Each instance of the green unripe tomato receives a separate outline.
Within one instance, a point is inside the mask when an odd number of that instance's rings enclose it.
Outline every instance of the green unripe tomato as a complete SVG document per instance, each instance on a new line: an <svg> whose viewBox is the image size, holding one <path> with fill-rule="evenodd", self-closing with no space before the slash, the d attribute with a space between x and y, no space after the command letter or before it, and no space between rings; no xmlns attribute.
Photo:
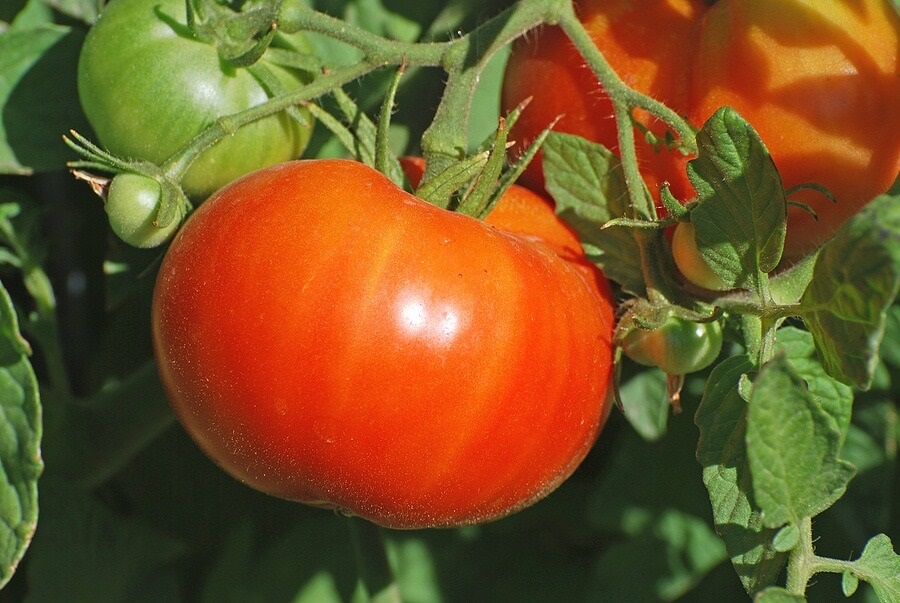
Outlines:
<svg viewBox="0 0 900 603"><path fill-rule="evenodd" d="M720 276L714 272L701 255L696 242L694 225L687 222L679 222L675 228L671 244L676 266L686 280L693 284L703 288L715 291L723 291L729 289Z"/></svg>
<svg viewBox="0 0 900 603"><path fill-rule="evenodd" d="M107 214L111 228L117 236L130 245L143 248L157 247L172 237L179 226L180 220L174 220L164 228L159 228L153 224L159 209L162 191L160 184L153 179L139 174L124 173L115 176L110 183L104 208Z"/></svg>
<svg viewBox="0 0 900 603"><path fill-rule="evenodd" d="M117 156L148 161L160 165L219 118L265 103L271 96L248 69L233 67L221 60L215 45L194 38L186 24L185 0L111 0L88 33L79 58L78 91L83 110L103 146ZM187 196L199 200L239 177L262 168L299 157L307 145L311 131L312 118L304 111L310 125L302 125L283 112L249 123L199 155L180 182ZM307 72L285 69L266 60L265 55L255 65L264 68L287 90L294 90L309 80ZM289 40L278 35L272 44L296 49L303 38L292 34Z"/></svg>
<svg viewBox="0 0 900 603"><path fill-rule="evenodd" d="M671 317L659 327L651 330L643 329L636 329L627 334L622 344L623 352L634 361L645 366L655 366L672 375L683 375L701 370L713 363L721 351L723 339L722 328L718 321L703 323L694 322L675 317Z"/></svg>

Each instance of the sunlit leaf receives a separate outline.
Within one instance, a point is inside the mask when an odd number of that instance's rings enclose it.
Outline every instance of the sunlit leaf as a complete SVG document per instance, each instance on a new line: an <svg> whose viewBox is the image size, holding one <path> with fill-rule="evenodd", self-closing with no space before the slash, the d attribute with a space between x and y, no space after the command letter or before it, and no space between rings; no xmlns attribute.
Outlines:
<svg viewBox="0 0 900 603"><path fill-rule="evenodd" d="M801 300L803 319L813 336L824 367L829 374L843 382L865 390L870 386L878 360L877 352L884 333L888 310L900 291L900 196L883 195L875 199L846 223L823 249L816 264L813 278Z"/></svg>

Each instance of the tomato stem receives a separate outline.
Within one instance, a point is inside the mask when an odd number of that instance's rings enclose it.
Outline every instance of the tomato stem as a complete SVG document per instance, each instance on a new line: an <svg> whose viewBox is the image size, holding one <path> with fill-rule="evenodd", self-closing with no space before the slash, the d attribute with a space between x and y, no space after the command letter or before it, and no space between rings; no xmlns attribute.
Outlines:
<svg viewBox="0 0 900 603"><path fill-rule="evenodd" d="M522 0L465 35L451 42L452 46L447 49L442 65L448 75L443 95L432 122L423 134L422 147L426 162L426 173L423 178L423 184L458 160L463 159L468 146L468 133L467 128L471 105L478 82L488 62L495 54L521 35L542 23L554 20L563 2L552 3L545 0Z"/></svg>
<svg viewBox="0 0 900 603"><path fill-rule="evenodd" d="M790 592L800 595L804 594L809 580L813 573L812 563L815 557L812 535L811 518L804 518L799 527L801 533L800 540L796 547L791 551L788 564L786 587Z"/></svg>
<svg viewBox="0 0 900 603"><path fill-rule="evenodd" d="M6 243L18 259L24 285L35 304L35 309L24 327L37 340L45 361L51 390L61 402L69 402L73 397L68 372L61 354L58 323L56 312L56 298L50 279L24 241L18 236L11 223L6 220L0 220L0 241Z"/></svg>
<svg viewBox="0 0 900 603"><path fill-rule="evenodd" d="M201 132L183 148L169 159L162 167L167 176L177 181L185 174L194 160L204 151L212 146L221 139L237 131L240 127L322 95L383 66L369 61L363 61L323 74L310 83L287 94L274 97L267 102L238 113L221 118Z"/></svg>
<svg viewBox="0 0 900 603"><path fill-rule="evenodd" d="M808 517L801 520L799 527L801 535L800 540L790 554L787 570L786 588L793 594L804 596L810 579L816 574L827 572L840 574L846 571L858 572L858 562L822 557L815 554L812 529L812 519Z"/></svg>
<svg viewBox="0 0 900 603"><path fill-rule="evenodd" d="M460 39L449 42L426 42L410 43L384 38L359 27L313 9L298 2L286 2L281 11L279 24L287 31L305 31L318 33L362 51L366 62L386 65L403 63L405 57L411 65L437 66L442 64L448 48Z"/></svg>
<svg viewBox="0 0 900 603"><path fill-rule="evenodd" d="M689 154L696 154L697 150L695 130L689 123L674 111L662 103L629 87L609 64L594 43L576 14L572 3L567 3L567 9L560 15L559 26L566 34L592 70L613 102L614 108L618 102L627 107L642 109L663 121L672 128L680 139L682 145ZM616 117L619 134L626 130L632 132L633 126L629 111L622 115L617 112ZM624 155L625 149L620 146L620 150Z"/></svg>

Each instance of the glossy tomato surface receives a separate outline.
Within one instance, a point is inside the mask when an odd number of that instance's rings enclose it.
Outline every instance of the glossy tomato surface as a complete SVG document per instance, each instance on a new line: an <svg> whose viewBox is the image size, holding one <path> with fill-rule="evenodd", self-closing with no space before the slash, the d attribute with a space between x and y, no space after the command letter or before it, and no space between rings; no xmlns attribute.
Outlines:
<svg viewBox="0 0 900 603"><path fill-rule="evenodd" d="M803 191L791 197L814 208L817 218L798 208L790 208L785 254L792 258L812 251L867 202L890 187L900 170L900 81L897 64L900 23L896 10L885 0L721 0L705 16L691 66L691 104L689 118L699 126L723 104L736 108L756 129L772 155L786 188L814 181L834 193L836 203L813 191Z"/></svg>
<svg viewBox="0 0 900 603"><path fill-rule="evenodd" d="M153 311L154 342L161 377L178 418L202 449L229 473L257 489L279 497L346 510L386 526L401 528L470 524L503 516L545 497L573 471L591 447L606 416L611 363L612 303L606 281L591 280L545 245L427 204L394 186L381 174L359 163L341 160L293 161L244 177L213 196L190 217L167 252L156 286Z"/></svg>
<svg viewBox="0 0 900 603"><path fill-rule="evenodd" d="M506 113L531 96L531 101L511 131L510 139L514 141L513 154L518 155L546 128L558 118L554 130L578 135L618 151L617 132L611 101L582 58L560 29L553 27L543 27L520 39L514 44L503 82L502 109ZM575 5L578 15L595 44L626 84L665 103L680 113L687 112L689 83L686 76L691 54L693 32L706 5L702 0L578 0ZM673 177L684 163L681 153L662 150L658 153L648 144L639 139L639 160L649 168L644 170L645 179L655 197L661 181L669 179L677 184L682 181ZM544 180L539 155L521 178L529 188L542 188ZM663 124L638 111L636 117L659 137L665 133ZM683 190L672 190L678 196Z"/></svg>
<svg viewBox="0 0 900 603"><path fill-rule="evenodd" d="M82 107L103 146L113 153L129 159L140 159L161 164L217 119L264 103L270 96L248 69L230 67L221 60L216 47L194 37L186 24L185 2L181 0L112 0L87 35L79 60L78 87ZM236 178L259 168L299 157L308 142L311 129L281 113L247 125L206 151L193 163L181 184L189 196L201 199ZM268 70L287 89L295 89L310 78L301 72L286 70L263 59L258 64ZM278 37L280 45L302 48L302 38L292 36L290 40Z"/></svg>

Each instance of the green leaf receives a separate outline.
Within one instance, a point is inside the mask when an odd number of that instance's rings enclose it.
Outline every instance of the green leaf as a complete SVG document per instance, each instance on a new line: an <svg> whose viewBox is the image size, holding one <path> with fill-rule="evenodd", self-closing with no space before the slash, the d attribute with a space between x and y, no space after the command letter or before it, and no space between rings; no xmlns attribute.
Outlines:
<svg viewBox="0 0 900 603"><path fill-rule="evenodd" d="M0 282L0 366L5 366L16 363L24 356L32 354L30 345L21 334L18 325L18 318L8 293Z"/></svg>
<svg viewBox="0 0 900 603"><path fill-rule="evenodd" d="M627 189L619 159L603 146L573 135L551 132L547 138L542 149L546 188L556 202L556 211L578 234L589 260L598 265L609 278L619 283L627 291L640 296L645 290L640 260L640 249L629 228L621 226L600 228L614 218L627 217Z"/></svg>
<svg viewBox="0 0 900 603"><path fill-rule="evenodd" d="M900 555L894 552L892 543L889 537L883 533L874 537L868 542L859 559L853 563L852 572L858 577L871 585L879 600L885 603L900 601Z"/></svg>
<svg viewBox="0 0 900 603"><path fill-rule="evenodd" d="M840 457L856 466L858 473L851 483L845 495L825 514L817 519L816 525L821 536L833 541L842 538L859 551L867 537L890 529L897 512L896 485L898 430L898 412L895 395L874 392L857 396L853 408L853 420L840 453ZM832 544L821 542L832 555L844 555L848 547L840 548L836 541Z"/></svg>
<svg viewBox="0 0 900 603"><path fill-rule="evenodd" d="M776 350L783 352L790 361L791 366L802 379L812 395L825 411L835 420L835 424L840 435L840 445L844 442L850 425L854 399L852 389L848 386L836 381L826 373L817 356L813 339L809 332L793 327L786 327L779 330L777 334Z"/></svg>
<svg viewBox="0 0 900 603"><path fill-rule="evenodd" d="M878 348L884 334L887 312L900 290L900 196L881 195L874 200L846 223L822 250L815 267L813 279L801 299L802 317L815 339L818 352L827 372L840 381L864 389L871 385L877 363Z"/></svg>
<svg viewBox="0 0 900 603"><path fill-rule="evenodd" d="M0 3L0 19L10 23L10 29L21 28L32 28L36 26L53 22L53 12L46 3L40 0L5 0Z"/></svg>
<svg viewBox="0 0 900 603"><path fill-rule="evenodd" d="M761 277L775 269L781 259L786 228L787 205L780 177L766 148L753 128L731 107L723 107L712 115L697 135L699 156L688 163L688 175L699 196L699 203L691 213L697 244L701 254L715 273L719 275L727 286L759 290Z"/></svg>
<svg viewBox="0 0 900 603"><path fill-rule="evenodd" d="M671 406L668 398L666 376L661 370L643 370L638 373L620 385L620 394L623 404L623 414L635 430L647 441L653 442L658 440L666 434L667 424L671 411Z"/></svg>
<svg viewBox="0 0 900 603"><path fill-rule="evenodd" d="M769 286L773 301L780 305L788 305L798 303L812 279L815 265L818 255L817 251L801 259L787 269L778 273L769 280Z"/></svg>
<svg viewBox="0 0 900 603"><path fill-rule="evenodd" d="M202 589L201 602L246 601L255 599L269 601L306 601L337 602L348 601L356 586L356 566L345 561L354 557L347 528L341 521L306 521L284 526L275 536L261 528L259 518L251 515L234 523L219 546Z"/></svg>
<svg viewBox="0 0 900 603"><path fill-rule="evenodd" d="M103 483L118 472L176 421L159 379L155 363L151 360L121 380L108 380L101 389L81 404L68 406L65 411L56 415L54 437L45 442L44 453L53 475L64 475L68 481L88 489Z"/></svg>
<svg viewBox="0 0 900 603"><path fill-rule="evenodd" d="M826 412L782 353L762 367L755 380L749 406L747 426L747 454L753 478L753 491L767 527L774 528L788 523L798 525L803 518L814 517L829 507L842 496L856 469L852 465L838 458L842 438L834 418Z"/></svg>
<svg viewBox="0 0 900 603"><path fill-rule="evenodd" d="M695 423L701 432L696 455L703 468L703 479L709 493L716 531L725 543L733 565L745 589L752 595L775 582L787 557L775 550L772 544L775 531L764 526L760 512L754 500L750 470L745 442L747 406L739 391L743 376L754 369L754 364L744 356L733 356L718 364L710 374L700 405L695 416Z"/></svg>
<svg viewBox="0 0 900 603"><path fill-rule="evenodd" d="M479 175L484 169L491 156L487 151L467 158L461 161L453 162L445 169L429 179L416 189L415 194L422 199L441 206L449 201L455 193Z"/></svg>
<svg viewBox="0 0 900 603"><path fill-rule="evenodd" d="M626 540L613 543L598 560L594 577L598 595L594 600L611 601L673 601L686 594L711 570L726 558L724 547L706 521L677 509L668 509L652 520L643 531ZM621 571L623 567L635 567L642 575L653 576L653 580L635 580L635 574Z"/></svg>
<svg viewBox="0 0 900 603"><path fill-rule="evenodd" d="M808 600L802 595L794 594L783 588L779 587L768 587L754 597L754 603L804 603Z"/></svg>
<svg viewBox="0 0 900 603"><path fill-rule="evenodd" d="M95 0L43 0L44 3L63 14L91 25L96 19L98 15L98 8L100 4Z"/></svg>
<svg viewBox="0 0 900 603"><path fill-rule="evenodd" d="M367 165L374 166L375 150L377 134L377 128L374 123L346 92L339 88L333 91L333 95L349 126L355 136L355 149L350 149L354 152L357 159Z"/></svg>
<svg viewBox="0 0 900 603"><path fill-rule="evenodd" d="M880 356L884 362L896 368L900 368L900 299L897 299L887 312L885 327L885 333L880 348Z"/></svg>
<svg viewBox="0 0 900 603"><path fill-rule="evenodd" d="M0 120L0 173L29 174L33 172L63 169L67 160L72 158L71 152L62 141L62 135L71 129L90 131L79 105L76 87L77 58L84 36L79 30L47 23L30 29L13 28L0 35L0 106L2 113Z"/></svg>
<svg viewBox="0 0 900 603"><path fill-rule="evenodd" d="M35 531L38 513L38 500L37 483L43 469L40 451L42 429L41 410L37 381L31 366L23 351L23 342L16 323L11 301L4 287L0 284L0 348L4 351L0 356L0 447L0 548L0 588L8 582L29 545Z"/></svg>
<svg viewBox="0 0 900 603"><path fill-rule="evenodd" d="M793 549L799 542L801 534L799 527L793 524L788 524L777 532L773 540L774 549L780 552L787 552Z"/></svg>
<svg viewBox="0 0 900 603"><path fill-rule="evenodd" d="M845 597L850 597L857 591L859 583L859 578L849 570L845 570L842 575L842 591Z"/></svg>

